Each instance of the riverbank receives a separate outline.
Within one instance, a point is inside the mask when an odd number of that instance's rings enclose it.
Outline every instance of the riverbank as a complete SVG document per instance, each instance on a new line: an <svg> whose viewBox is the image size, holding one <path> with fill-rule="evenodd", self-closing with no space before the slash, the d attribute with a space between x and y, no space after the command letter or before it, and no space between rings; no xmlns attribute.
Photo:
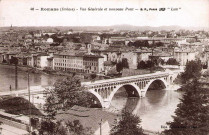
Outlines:
<svg viewBox="0 0 209 135"><path fill-rule="evenodd" d="M27 66L23 66L17 65L17 71L23 71L27 72L30 71L32 73L39 74L44 73L44 72L35 68ZM11 68L11 69L15 70L16 66L14 65L8 64L0 63L0 65L7 68Z"/></svg>
<svg viewBox="0 0 209 135"><path fill-rule="evenodd" d="M18 70L28 72L28 71L32 73L39 74L53 75L66 76L72 75L72 72L71 74L67 73L63 73L56 71L53 72L51 71L47 73L45 70L40 70L42 69L27 66L21 65L23 66L17 65L17 69ZM2 66L11 68L15 70L16 65L15 67L15 65L8 64L5 64L1 63L0 65Z"/></svg>
<svg viewBox="0 0 209 135"><path fill-rule="evenodd" d="M170 84L169 87L166 88L166 90L175 90L176 91L180 89L182 87L180 85L176 84Z"/></svg>
<svg viewBox="0 0 209 135"><path fill-rule="evenodd" d="M39 74L51 75L64 77L68 77L75 76L81 79L81 81L92 81L91 73L84 73L69 71L58 71L50 69L43 69L37 68L21 65L22 66L18 65L17 66L17 70L20 71L28 72L29 71L30 73ZM9 68L13 68L11 69L15 70L15 65L8 64L2 63L0 63L0 65L7 68L7 67ZM97 76L97 77L93 79L96 80L100 80L102 76ZM102 79L104 79L103 77Z"/></svg>

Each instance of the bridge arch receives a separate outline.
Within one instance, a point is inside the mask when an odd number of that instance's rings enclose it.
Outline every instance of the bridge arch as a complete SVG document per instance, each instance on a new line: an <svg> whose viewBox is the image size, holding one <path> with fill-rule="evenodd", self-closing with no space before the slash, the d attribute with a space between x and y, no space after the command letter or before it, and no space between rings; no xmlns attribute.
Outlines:
<svg viewBox="0 0 209 135"><path fill-rule="evenodd" d="M128 83L126 84L122 84L114 86L116 87L111 87L112 89L113 90L109 91L108 90L109 94L107 97L103 97L102 94L102 92L107 93L107 92L108 88L101 88L96 90L94 89L89 90L89 92L93 94L97 99L100 103L103 108L108 108L110 105L113 98L115 94L121 87L125 87L126 91L127 92L129 96L133 96L140 97L141 95L140 89L139 88L136 84L132 83ZM130 90L131 89L126 89L128 88L127 87L132 89Z"/></svg>
<svg viewBox="0 0 209 135"><path fill-rule="evenodd" d="M148 89L153 82L158 81L162 83L165 87L166 89L168 85L168 84L166 80L162 78L156 78L158 79L153 79L150 81L148 83L143 90L143 96L142 94L143 98L145 96Z"/></svg>
<svg viewBox="0 0 209 135"><path fill-rule="evenodd" d="M89 91L91 93L95 96L100 103L102 107L104 106L103 103L104 103L103 100L104 100L100 94L94 90L93 89Z"/></svg>
<svg viewBox="0 0 209 135"><path fill-rule="evenodd" d="M132 83L127 83L129 84L124 84L116 86L111 93L108 99L109 103L108 105L104 105L108 107L109 107L113 98L116 93L121 87L125 87L126 91L128 94L128 96L140 97L141 95L140 89L139 88L136 84ZM133 88L131 90L127 88Z"/></svg>
<svg viewBox="0 0 209 135"><path fill-rule="evenodd" d="M98 100L103 108L108 108L110 105L113 98L115 94L121 87L125 87L126 91L127 92L129 97L131 96L138 97L143 97L145 96L148 89L153 82L158 81L164 85L165 87L165 89L168 85L167 81L163 78L156 78L158 79L153 79L148 82L147 84L145 83L144 82L145 87L142 89L141 90L139 85L138 87L135 83L128 83L122 84L118 84L113 87L110 87L113 89L109 90L109 88L104 87L96 90L94 89L89 90ZM109 93L104 97L103 93Z"/></svg>

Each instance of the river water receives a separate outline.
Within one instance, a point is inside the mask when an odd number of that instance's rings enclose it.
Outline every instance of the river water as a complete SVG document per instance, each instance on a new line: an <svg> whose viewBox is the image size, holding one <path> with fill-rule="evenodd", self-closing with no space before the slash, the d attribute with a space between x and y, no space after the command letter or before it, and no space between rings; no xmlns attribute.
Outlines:
<svg viewBox="0 0 209 135"><path fill-rule="evenodd" d="M0 65L0 91L6 91L10 90L10 84L11 86L11 90L15 90L15 67L13 66L4 65ZM51 75L44 74L30 73L30 86L49 86L53 85L56 80L59 79L63 78L63 76L59 76ZM27 84L28 76L26 71L20 70L20 68L18 68L17 80L18 83L17 88L18 90L25 89L27 88Z"/></svg>
<svg viewBox="0 0 209 135"><path fill-rule="evenodd" d="M126 94L120 94L125 92L124 88L121 88L116 94L113 99L111 103L111 107L105 111L114 113L118 113L119 112L123 109L125 108L131 111L135 114L139 116L142 120L141 125L143 129L150 130L155 132L159 132L163 130L162 126L166 126L166 122L171 121L172 121L172 117L170 116L174 115L174 112L177 107L177 105L179 102L179 98L181 98L183 93L171 90L150 90L147 92L145 97L140 99L138 98L128 98ZM0 91L6 91L10 90L9 86L11 85L13 91L15 88L15 68L10 66L4 65L0 65ZM58 79L64 78L61 76L50 75L42 74L37 74L31 73L30 76L30 85L32 86L36 86L40 85L44 86L53 85L54 82ZM27 72L19 70L18 71L18 89L23 89L27 88Z"/></svg>
<svg viewBox="0 0 209 135"><path fill-rule="evenodd" d="M172 121L172 115L174 115L174 112L180 100L178 99L182 97L182 92L180 92L172 90L148 90L145 97L140 99L138 98L129 98L126 96L121 96L121 94L115 95L111 103L111 107L106 111L109 111L115 113L117 113L124 109L131 111L134 114L140 117L141 121L141 125L144 129L149 130L155 132L160 132L164 130L166 126L168 127L165 122ZM122 87L121 91L125 93L125 92Z"/></svg>

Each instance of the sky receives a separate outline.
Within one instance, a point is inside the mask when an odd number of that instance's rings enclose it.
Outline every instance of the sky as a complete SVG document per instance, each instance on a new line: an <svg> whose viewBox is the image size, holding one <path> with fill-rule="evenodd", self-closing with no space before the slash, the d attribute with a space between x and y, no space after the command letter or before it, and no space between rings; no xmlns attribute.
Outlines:
<svg viewBox="0 0 209 135"><path fill-rule="evenodd" d="M12 25L15 26L107 26L125 24L137 26L153 26L151 27L166 26L173 25L193 27L209 27L209 0L17 0L0 0L0 27L8 26ZM141 11L140 8L155 8L159 10L159 8L166 8L165 11ZM56 8L60 11L41 11L41 8ZM75 8L75 11L61 11L59 10L64 7L65 8ZM121 8L125 11L108 11L108 8ZM88 11L88 8L101 8L104 10L102 11ZM130 8L139 9L133 11L125 10L126 8ZM177 8L177 11L171 11L171 8ZM79 9L81 8L86 8L86 12ZM37 9L39 10L30 10L31 8ZM103 9L107 8L107 12Z"/></svg>

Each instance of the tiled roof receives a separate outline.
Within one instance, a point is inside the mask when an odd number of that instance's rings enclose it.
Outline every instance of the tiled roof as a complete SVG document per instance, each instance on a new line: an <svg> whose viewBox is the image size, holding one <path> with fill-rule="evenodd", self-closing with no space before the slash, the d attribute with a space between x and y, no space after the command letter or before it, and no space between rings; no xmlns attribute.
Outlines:
<svg viewBox="0 0 209 135"><path fill-rule="evenodd" d="M167 57L172 56L171 53L172 52L154 52L153 55L154 56Z"/></svg>
<svg viewBox="0 0 209 135"><path fill-rule="evenodd" d="M104 66L112 66L113 65L111 61L105 61L104 64Z"/></svg>
<svg viewBox="0 0 209 135"><path fill-rule="evenodd" d="M76 106L75 106L70 109L70 110L63 112L59 112L59 113L56 117L57 120L64 120L66 122L68 121L79 120L81 124L85 127L90 127L92 131L96 131L99 127L99 123L101 122L101 119L103 119L103 122L108 121L108 122L111 126L114 122L115 117L116 119L116 115L108 112L102 111L101 109L87 108Z"/></svg>
<svg viewBox="0 0 209 135"><path fill-rule="evenodd" d="M83 57L96 58L103 58L103 56L96 55L86 54L82 56L85 56Z"/></svg>

